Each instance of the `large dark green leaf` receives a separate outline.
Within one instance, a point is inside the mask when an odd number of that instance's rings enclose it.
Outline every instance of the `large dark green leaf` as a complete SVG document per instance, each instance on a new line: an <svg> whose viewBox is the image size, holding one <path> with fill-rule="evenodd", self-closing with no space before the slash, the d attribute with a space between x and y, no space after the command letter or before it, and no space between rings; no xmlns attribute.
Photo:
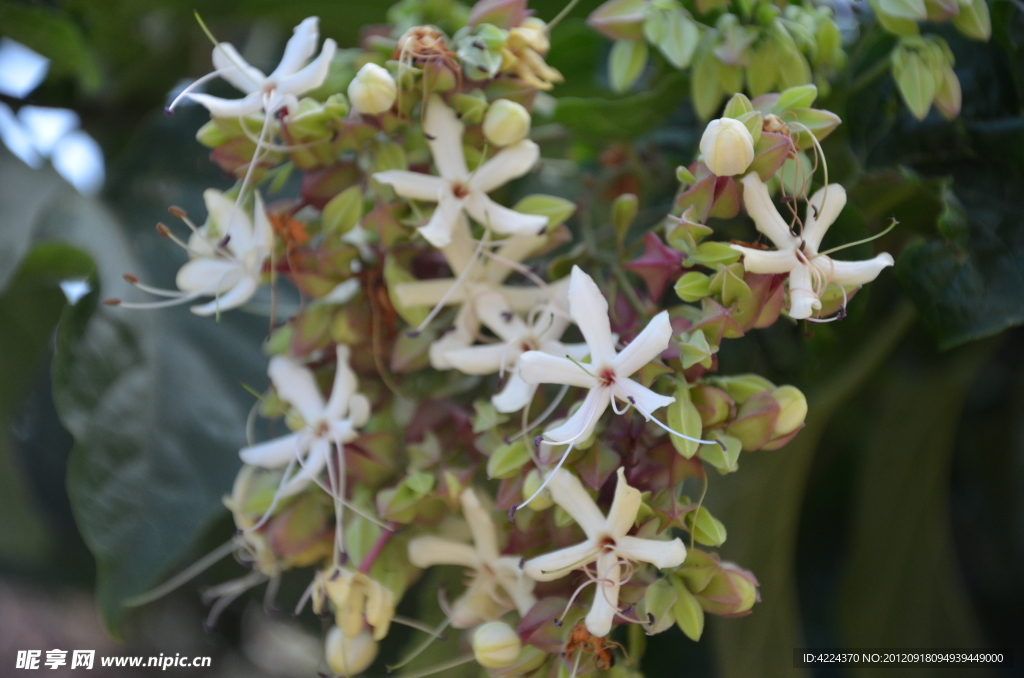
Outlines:
<svg viewBox="0 0 1024 678"><path fill-rule="evenodd" d="M89 280L96 268L89 257L76 249L61 244L42 244L33 249L18 267L9 286L0 297L0 383L0 515L4 515L5 527L0 533L0 557L4 562L22 565L37 564L51 545L45 519L41 517L34 506L19 463L11 453L9 430L12 412L37 373L51 337L67 301L61 282Z"/></svg>
<svg viewBox="0 0 1024 678"><path fill-rule="evenodd" d="M567 97L558 99L554 115L555 120L583 137L610 140L629 140L651 131L674 111L685 99L687 76L682 72L674 72L663 78L653 90L618 99Z"/></svg>
<svg viewBox="0 0 1024 678"><path fill-rule="evenodd" d="M991 341L972 345L930 360L901 363L884 378L860 460L859 483L851 538L839 609L849 647L983 647L982 639L953 551L949 510L950 468L965 390L995 343ZM905 676L905 669L877 667L861 672L865 676ZM957 676L988 675L986 667L958 667Z"/></svg>

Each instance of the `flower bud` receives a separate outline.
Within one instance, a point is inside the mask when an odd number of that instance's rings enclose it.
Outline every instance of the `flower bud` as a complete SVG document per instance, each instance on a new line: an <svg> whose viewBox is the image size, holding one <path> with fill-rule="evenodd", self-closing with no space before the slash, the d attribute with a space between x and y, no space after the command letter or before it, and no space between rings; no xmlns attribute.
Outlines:
<svg viewBox="0 0 1024 678"><path fill-rule="evenodd" d="M523 495L524 499L531 497L537 490L540 486L542 481L540 473L537 469L530 470L524 480L523 487ZM553 500L549 491L545 489L530 502L529 507L536 511L541 511L553 506Z"/></svg>
<svg viewBox="0 0 1024 678"><path fill-rule="evenodd" d="M773 398L779 403L780 411L774 430L775 436L784 436L795 430L803 424L808 410L807 402L803 393L794 386L787 385L775 389L772 393Z"/></svg>
<svg viewBox="0 0 1024 678"><path fill-rule="evenodd" d="M700 148L704 162L716 176L733 176L743 173L754 160L754 143L751 133L743 123L738 120L727 118L710 121L701 139Z"/></svg>
<svg viewBox="0 0 1024 678"><path fill-rule="evenodd" d="M742 615L748 612L760 598L758 588L759 584L754 574L730 562L723 562L722 567L739 597L739 602L732 610L732 615Z"/></svg>
<svg viewBox="0 0 1024 678"><path fill-rule="evenodd" d="M531 121L531 117L528 111L520 104L507 99L498 99L492 103L488 109L483 122L483 130L487 139L498 146L507 146L515 143L525 138L529 132Z"/></svg>
<svg viewBox="0 0 1024 678"><path fill-rule="evenodd" d="M349 85L347 92L351 104L359 113L375 115L389 110L394 104L397 93L397 86L395 80L385 68L373 63L367 63L359 71Z"/></svg>
<svg viewBox="0 0 1024 678"><path fill-rule="evenodd" d="M513 664L519 656L522 646L519 636L513 628L502 622L488 622L477 628L473 635L472 646L476 661L485 668L501 668Z"/></svg>
<svg viewBox="0 0 1024 678"><path fill-rule="evenodd" d="M346 676L359 674L367 669L376 658L379 650L377 642L373 640L369 632L361 631L351 638L344 635L339 627L333 626L327 634L325 653L328 665L334 674Z"/></svg>

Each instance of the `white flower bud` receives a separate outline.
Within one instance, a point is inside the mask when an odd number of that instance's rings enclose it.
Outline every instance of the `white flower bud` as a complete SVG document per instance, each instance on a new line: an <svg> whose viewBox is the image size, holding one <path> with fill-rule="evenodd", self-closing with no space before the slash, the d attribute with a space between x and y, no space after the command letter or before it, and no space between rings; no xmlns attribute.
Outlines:
<svg viewBox="0 0 1024 678"><path fill-rule="evenodd" d="M778 388L773 391L772 396L779 403L780 411L775 428L775 436L787 435L804 423L808 410L807 402L803 393L795 387L787 385Z"/></svg>
<svg viewBox="0 0 1024 678"><path fill-rule="evenodd" d="M742 122L728 117L710 121L699 144L705 165L717 176L734 176L745 172L754 159L754 143L751 133Z"/></svg>
<svg viewBox="0 0 1024 678"><path fill-rule="evenodd" d="M523 487L523 493L524 499L533 496L536 491L541 487L542 479L540 473L536 468L529 472L524 480ZM549 490L545 489L531 501L528 507L536 511L541 511L551 507L554 503Z"/></svg>
<svg viewBox="0 0 1024 678"><path fill-rule="evenodd" d="M397 86L395 80L385 68L373 63L367 63L358 72L349 85L347 92L351 104L359 113L374 115L388 111L394 104L397 93Z"/></svg>
<svg viewBox="0 0 1024 678"><path fill-rule="evenodd" d="M515 662L519 656L521 649L521 642L515 630L503 622L488 622L478 627L474 633L472 641L472 646L476 660L480 665L486 668L501 668L509 666Z"/></svg>
<svg viewBox="0 0 1024 678"><path fill-rule="evenodd" d="M525 138L529 132L531 121L531 117L528 111L522 105L507 99L498 99L492 103L488 109L483 122L483 130L487 139L498 146L507 146L515 143Z"/></svg>
<svg viewBox="0 0 1024 678"><path fill-rule="evenodd" d="M352 638L345 636L340 627L334 626L329 630L326 639L326 660L331 670L337 675L354 675L365 671L373 662L376 658L378 653L378 644L367 630L361 631Z"/></svg>

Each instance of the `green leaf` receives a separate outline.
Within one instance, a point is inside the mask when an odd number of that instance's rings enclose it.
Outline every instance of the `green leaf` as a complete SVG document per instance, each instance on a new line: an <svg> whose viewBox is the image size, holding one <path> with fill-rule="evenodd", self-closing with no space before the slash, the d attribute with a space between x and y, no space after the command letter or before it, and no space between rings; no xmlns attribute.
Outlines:
<svg viewBox="0 0 1024 678"><path fill-rule="evenodd" d="M679 379L674 395L676 401L667 407L668 426L692 438L701 438L703 424L699 413L691 400L688 386L685 379ZM685 458L692 458L701 444L670 433L670 438L675 449Z"/></svg>
<svg viewBox="0 0 1024 678"><path fill-rule="evenodd" d="M679 70L689 66L700 40L700 32L697 25L682 8L676 7L666 11L651 12L645 23L644 29L649 41L657 47L671 64ZM652 37L652 33L657 35L656 39Z"/></svg>
<svg viewBox="0 0 1024 678"><path fill-rule="evenodd" d="M715 112L724 93L725 93L719 80L718 61L709 50L698 56L692 70L691 92L694 108L701 120L708 120Z"/></svg>
<svg viewBox="0 0 1024 678"><path fill-rule="evenodd" d="M805 109L810 107L817 97L818 93L817 87L812 84L808 84L789 88L782 91L779 95L772 107L771 112L780 116L793 109Z"/></svg>
<svg viewBox="0 0 1024 678"><path fill-rule="evenodd" d="M712 515L705 506L701 506L697 510L687 513L684 520L687 530L691 532L697 542L704 545L717 547L722 545L726 540L727 534L724 524Z"/></svg>
<svg viewBox="0 0 1024 678"><path fill-rule="evenodd" d="M591 13L587 20L589 26L599 32L615 40L641 40L643 36L643 28L645 15L650 4L647 0L608 0Z"/></svg>
<svg viewBox="0 0 1024 678"><path fill-rule="evenodd" d="M325 233L333 235L341 235L349 231L358 224L363 215L363 197L361 188L357 186L351 186L330 200L325 206L322 212L322 228Z"/></svg>
<svg viewBox="0 0 1024 678"><path fill-rule="evenodd" d="M527 446L522 438L512 443L500 445L492 452L487 465L487 473L489 478L509 478L515 476L522 467L528 463L531 459Z"/></svg>
<svg viewBox="0 0 1024 678"><path fill-rule="evenodd" d="M51 60L51 74L56 76L75 75L80 85L85 91L93 93L98 90L102 81L100 68L95 56L78 27L67 14L61 14L46 8L7 2L0 5L0 21L4 35L24 44Z"/></svg>
<svg viewBox="0 0 1024 678"><path fill-rule="evenodd" d="M613 45L610 53L608 65L609 69L609 80L612 90L619 93L625 92L632 87L642 73L647 63L648 57L648 48L645 42L638 40L618 40Z"/></svg>
<svg viewBox="0 0 1024 678"><path fill-rule="evenodd" d="M639 209L639 201L637 196L630 193L626 193L617 197L612 204L612 223L615 233L617 242L621 248L625 240L629 229L635 219Z"/></svg>
<svg viewBox="0 0 1024 678"><path fill-rule="evenodd" d="M569 200L555 196L540 194L535 194L523 198L514 205L513 210L525 214L548 216L548 231L555 229L566 221L576 211L576 204Z"/></svg>
<svg viewBox="0 0 1024 678"><path fill-rule="evenodd" d="M677 598L673 606L673 613L677 624L684 634L693 641L698 641L702 635L704 627L704 612L695 596L690 592L679 578L673 577L672 582L677 594Z"/></svg>
<svg viewBox="0 0 1024 678"><path fill-rule="evenodd" d="M953 20L954 26L965 35L976 40L987 41L991 37L992 31L990 12L986 0L962 0L959 4L959 13Z"/></svg>
<svg viewBox="0 0 1024 678"><path fill-rule="evenodd" d="M908 108L917 119L922 120L926 117L936 94L937 85L927 62L923 56L916 50L908 49L901 45L895 48L892 54L892 71L901 95Z"/></svg>
<svg viewBox="0 0 1024 678"><path fill-rule="evenodd" d="M738 439L715 430L710 437L725 444L725 450L718 444L701 444L697 452L700 458L710 464L723 474L732 473L738 470L738 459L742 449L742 442Z"/></svg>
<svg viewBox="0 0 1024 678"><path fill-rule="evenodd" d="M619 99L568 97L558 98L553 120L584 137L602 139L631 139L648 132L675 110L679 103L679 91L685 84L687 75L683 72L676 72L661 80L652 90Z"/></svg>
<svg viewBox="0 0 1024 678"><path fill-rule="evenodd" d="M696 302L710 294L710 278L706 275L697 271L692 271L683 275L677 282L674 288L676 293L683 301L690 302Z"/></svg>
<svg viewBox="0 0 1024 678"><path fill-rule="evenodd" d="M892 17L917 21L922 21L927 19L927 10L924 0L878 0L878 8L880 12Z"/></svg>

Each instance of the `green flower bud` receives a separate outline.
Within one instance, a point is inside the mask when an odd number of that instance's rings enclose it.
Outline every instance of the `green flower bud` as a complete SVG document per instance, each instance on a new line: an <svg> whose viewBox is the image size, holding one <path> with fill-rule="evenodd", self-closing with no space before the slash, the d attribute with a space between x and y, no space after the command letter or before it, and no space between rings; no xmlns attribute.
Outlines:
<svg viewBox="0 0 1024 678"><path fill-rule="evenodd" d="M507 99L498 99L492 103L488 109L483 122L483 130L486 137L490 142L498 146L507 146L515 143L525 138L530 131L531 117L528 111L520 104Z"/></svg>
<svg viewBox="0 0 1024 678"><path fill-rule="evenodd" d="M367 631L361 631L353 637L348 637L343 634L341 628L334 626L329 631L326 638L326 660L333 673L337 675L355 675L363 672L371 665L376 658L379 650L378 644Z"/></svg>
<svg viewBox="0 0 1024 678"><path fill-rule="evenodd" d="M472 646L476 661L485 668L501 668L513 664L519 656L522 646L519 636L514 629L507 624L495 621L486 623L477 628L473 635Z"/></svg>
<svg viewBox="0 0 1024 678"><path fill-rule="evenodd" d="M775 436L783 436L789 434L803 424L808 410L807 402L803 393L794 386L787 385L775 389L772 393L772 397L779 403L780 411L775 427Z"/></svg>
<svg viewBox="0 0 1024 678"><path fill-rule="evenodd" d="M733 176L743 173L750 165L754 158L754 141L747 127L740 121L730 118L721 118L710 122L701 139L700 148L705 163L712 172L719 176Z"/></svg>
<svg viewBox="0 0 1024 678"><path fill-rule="evenodd" d="M359 71L348 87L348 97L352 105L359 113L374 115L385 112L393 106L397 95L397 86L395 80L387 70L375 63L367 63Z"/></svg>
<svg viewBox="0 0 1024 678"><path fill-rule="evenodd" d="M732 610L732 614L737 616L747 613L760 598L758 589L759 583L752 573L730 562L723 562L722 566L739 597L740 601Z"/></svg>
<svg viewBox="0 0 1024 678"><path fill-rule="evenodd" d="M542 481L540 473L537 469L530 470L524 480L523 487L523 495L524 499L531 497L537 490L540 486ZM553 501L549 491L545 489L529 504L529 508L538 511L545 510L553 505Z"/></svg>

